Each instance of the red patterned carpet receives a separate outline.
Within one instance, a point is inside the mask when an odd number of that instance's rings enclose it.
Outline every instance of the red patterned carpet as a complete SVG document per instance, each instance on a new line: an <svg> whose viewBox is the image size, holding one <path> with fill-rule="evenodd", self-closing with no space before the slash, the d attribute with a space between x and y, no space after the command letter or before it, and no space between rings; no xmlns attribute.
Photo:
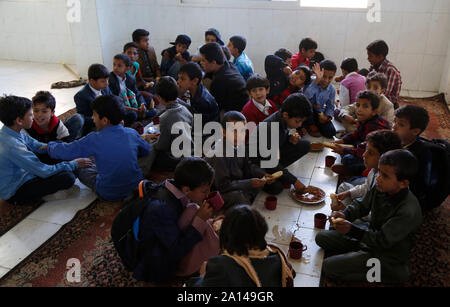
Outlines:
<svg viewBox="0 0 450 307"><path fill-rule="evenodd" d="M0 286L35 286L39 287L48 286L81 287L93 286L102 287L124 287L151 286L136 282L124 268L111 242L110 231L112 223L120 208L120 203L107 203L96 201L87 208L79 212L73 220L66 225L55 235L34 252L20 264L0 280ZM416 236L416 245L412 251L411 262L414 274L409 282L400 286L450 286L449 254L448 249L450 237L450 199L447 202L427 215L424 223ZM430 126L424 136L431 138L439 137L449 139L450 130L449 115L448 109L439 96L423 99L402 98L401 104L410 103L425 106L430 113L431 121ZM68 283L65 276L67 271L66 267L67 259L76 258L81 261L81 283ZM334 283L328 280L322 280L322 286L374 286L369 284L352 284ZM173 175L169 173L153 174L152 180L159 182Z"/></svg>

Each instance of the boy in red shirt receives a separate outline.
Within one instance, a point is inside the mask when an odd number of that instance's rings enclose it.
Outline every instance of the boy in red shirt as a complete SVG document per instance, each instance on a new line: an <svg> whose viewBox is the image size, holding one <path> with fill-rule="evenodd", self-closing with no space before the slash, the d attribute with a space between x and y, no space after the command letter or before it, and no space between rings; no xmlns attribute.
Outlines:
<svg viewBox="0 0 450 307"><path fill-rule="evenodd" d="M291 68L293 71L296 70L299 65L304 64L309 67L310 67L310 59L314 57L316 50L318 46L316 42L310 38L304 38L300 43L299 48L299 52L293 55L291 59Z"/></svg>

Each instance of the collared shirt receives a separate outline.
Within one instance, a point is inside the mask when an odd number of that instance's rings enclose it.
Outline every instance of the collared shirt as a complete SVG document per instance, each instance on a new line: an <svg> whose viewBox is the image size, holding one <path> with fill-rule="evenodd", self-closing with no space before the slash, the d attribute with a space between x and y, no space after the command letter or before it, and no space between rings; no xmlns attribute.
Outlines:
<svg viewBox="0 0 450 307"><path fill-rule="evenodd" d="M202 114L202 120L203 124L213 121L219 121L219 108L217 103L215 99L204 86L200 84L198 87L194 97L191 98L190 103L190 108L187 108L194 114Z"/></svg>
<svg viewBox="0 0 450 307"><path fill-rule="evenodd" d="M69 160L79 158L83 158L94 157L98 173L96 180L96 192L104 199L110 201L117 201L126 198L131 191L137 188L139 183L143 177L142 171L138 165L138 157L149 155L150 149L150 145L144 140L140 136L134 129L126 128L120 125L104 127L101 131L91 133L82 139L69 143L59 143L53 142L49 143L48 152L51 158L62 160Z"/></svg>
<svg viewBox="0 0 450 307"><path fill-rule="evenodd" d="M166 180L165 183L165 187L181 202L184 208L189 204L191 203L190 199L174 185L168 180Z"/></svg>
<svg viewBox="0 0 450 307"><path fill-rule="evenodd" d="M123 79L119 76L115 74L114 74L117 78L119 82L120 90L120 94L119 96L124 94L126 97L128 93L127 92L126 80L127 78L126 73Z"/></svg>
<svg viewBox="0 0 450 307"><path fill-rule="evenodd" d="M373 66L370 67L370 71L375 71L386 74L387 80L387 87L385 93L385 95L397 108L398 104L398 100L400 93L402 85L402 80L400 72L391 62L385 59L377 69Z"/></svg>
<svg viewBox="0 0 450 307"><path fill-rule="evenodd" d="M253 99L252 100L253 104L255 105L257 109L266 115L269 115L269 110L272 106L267 99L265 102L265 104L264 106L262 105L258 102Z"/></svg>
<svg viewBox="0 0 450 307"><path fill-rule="evenodd" d="M3 125L0 131L0 198L4 200L8 200L13 197L19 188L25 183L37 177L44 178L50 177L62 171L74 171L77 167L77 162L73 161L69 162L63 162L56 165L48 165L41 163L35 153L45 153L38 150L46 144L37 141L31 137L23 130L19 133Z"/></svg>
<svg viewBox="0 0 450 307"><path fill-rule="evenodd" d="M92 90L95 95L96 98L103 95L104 94L100 91L102 90L98 90L94 88L89 84L89 88Z"/></svg>
<svg viewBox="0 0 450 307"><path fill-rule="evenodd" d="M246 81L254 72L254 70L253 65L250 59L245 53L246 52L242 52L242 53L239 57L234 59L233 63L239 71Z"/></svg>
<svg viewBox="0 0 450 307"><path fill-rule="evenodd" d="M334 116L336 90L332 84L329 84L327 88L323 89L322 87L318 85L313 81L307 88L305 92L305 96L309 99L312 105L315 112L319 113L323 113L327 116L333 118Z"/></svg>

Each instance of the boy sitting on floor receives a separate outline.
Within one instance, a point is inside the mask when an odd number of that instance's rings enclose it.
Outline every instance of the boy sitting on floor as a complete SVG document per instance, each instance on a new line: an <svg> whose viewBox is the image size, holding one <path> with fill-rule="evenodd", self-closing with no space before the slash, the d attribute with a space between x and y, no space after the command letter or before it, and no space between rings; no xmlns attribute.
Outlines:
<svg viewBox="0 0 450 307"><path fill-rule="evenodd" d="M309 67L305 65L301 65L289 75L288 80L287 86L278 94L270 97L277 107L280 108L283 104L287 97L288 97L292 94L297 93L304 93L307 88L311 83L311 77L312 73Z"/></svg>
<svg viewBox="0 0 450 307"><path fill-rule="evenodd" d="M33 123L32 103L29 99L15 96L5 96L0 98L0 120L4 125L0 131L0 184L0 198L12 204L25 205L38 200L45 196L44 200L64 199L78 190L74 187L75 179L74 170L92 165L89 159L79 159L69 162L64 162L54 165L48 165L41 163L36 155L45 153L43 148L46 144L37 141L27 134L23 129L30 129Z"/></svg>
<svg viewBox="0 0 450 307"><path fill-rule="evenodd" d="M143 178L142 170L138 166L138 157L148 156L150 149L149 144L133 129L123 127L121 123L124 116L124 109L119 97L111 95L105 95L96 99L92 104L94 122L98 132L94 132L83 138L68 144L52 142L48 144L48 153L51 158L65 160L81 157L91 157L95 158L95 164L89 168L77 172L80 181L95 192L103 199L111 202L120 201L126 198L131 191L135 189Z"/></svg>
<svg viewBox="0 0 450 307"><path fill-rule="evenodd" d="M227 46L230 52L234 59L233 64L239 71L246 81L254 72L253 64L249 57L248 57L244 51L246 47L247 43L246 39L244 37L235 35L231 37L229 42Z"/></svg>
<svg viewBox="0 0 450 307"><path fill-rule="evenodd" d="M336 134L336 130L332 122L334 115L336 90L331 83L334 78L337 68L333 61L327 60L323 60L320 64L316 63L313 68L316 78L306 90L305 95L310 101L313 107L313 114L304 124L304 126L308 131L311 136L316 137L324 136L326 138L333 138Z"/></svg>
<svg viewBox="0 0 450 307"><path fill-rule="evenodd" d="M242 114L244 115L248 122L253 122L257 125L278 110L274 103L270 100L266 98L270 91L270 83L268 79L263 77L258 74L253 74L247 81L247 89L251 98L251 100L243 107Z"/></svg>
<svg viewBox="0 0 450 307"><path fill-rule="evenodd" d="M357 129L353 132L348 134L341 139L335 142L336 147L333 151L342 155L342 164L336 164L332 166L332 170L336 173L342 175L351 175L360 176L365 169L364 163L362 156L365 151L366 146L365 142L368 134L373 131L379 130L390 129L390 124L383 118L378 115L379 99L377 95L369 91L365 91L358 94L356 103L358 120ZM345 148L339 144L346 144L356 146L356 148Z"/></svg>
<svg viewBox="0 0 450 307"><path fill-rule="evenodd" d="M191 56L188 50L191 44L191 39L186 35L178 35L175 42L170 43L174 46L164 50L162 52L161 72L163 76L167 75L172 77L177 80L178 74L180 67L190 61L191 61Z"/></svg>
<svg viewBox="0 0 450 307"><path fill-rule="evenodd" d="M217 141L210 154L206 154L207 158L206 161L215 169L215 176L214 180L215 186L220 192L225 203L223 210L228 210L234 206L241 204L251 205L260 190L267 184L269 185L274 183L270 175L256 165L251 162L248 157L239 157L238 152L239 146L245 145L245 132L246 118L242 113L235 111L226 112L222 121L223 133L224 138ZM233 157L226 156L227 147L232 148L234 153ZM233 129L232 125L227 125L228 122L234 124L237 131ZM215 155L213 154L219 150L224 154Z"/></svg>
<svg viewBox="0 0 450 307"><path fill-rule="evenodd" d="M212 227L213 208L206 200L210 192L210 188L214 178L214 170L202 158L187 158L178 164L173 180L167 180L158 185L152 185L151 182L144 181L140 184L140 188L143 192L143 197L148 197L136 220L130 220L129 216L133 209L134 204L130 205L118 214L112 226L111 233L114 245L127 269L134 272L133 277L140 281L161 283L174 281L176 275L185 277L199 271L203 262L219 253L219 240ZM196 212L192 214L192 207L195 206Z"/></svg>
<svg viewBox="0 0 450 307"><path fill-rule="evenodd" d="M384 94L386 88L387 80L385 75L381 73L371 72L368 75L365 83L366 89L374 93L378 96L380 100L380 104L378 110L378 114L389 122L390 125L392 125L394 121L394 112L395 114L394 106L387 98ZM343 107L339 116L342 120L343 125L346 129L347 133L353 132L356 128L357 119L356 110L356 105L354 104Z"/></svg>
<svg viewBox="0 0 450 307"><path fill-rule="evenodd" d="M295 71L298 67L299 66L303 64L309 67L310 67L310 61L314 56L318 47L317 43L313 40L310 38L305 38L300 42L299 47L299 52L293 55L291 59L291 67L292 71Z"/></svg>
<svg viewBox="0 0 450 307"><path fill-rule="evenodd" d="M343 211L333 212L330 219L335 230L322 231L317 234L315 242L322 248L337 255L326 258L323 263L323 272L326 277L342 281L367 282L368 270L368 260L374 258L378 259L381 266L378 282L389 283L398 283L407 281L411 273L408 262L411 248L413 243L413 235L422 222L422 214L418 200L407 187L416 174L418 166L415 157L409 152L405 150L393 150L382 155L379 162L379 174L376 179L376 185L365 196L361 202L355 201ZM371 221L364 223L353 222L368 215L371 212Z"/></svg>
<svg viewBox="0 0 450 307"><path fill-rule="evenodd" d="M275 55L269 55L266 57L264 66L267 78L270 82L270 91L269 98L280 94L284 90L288 87L289 77L292 73L292 69L290 68L291 62L292 53L286 49L282 48L273 53Z"/></svg>
<svg viewBox="0 0 450 307"><path fill-rule="evenodd" d="M359 185L353 185L351 181L342 183L338 188L337 199L347 206L352 200L363 198L367 192L375 186L375 180L378 173L378 166L380 157L386 152L393 150L401 149L402 148L400 139L396 133L389 130L378 130L368 134L366 143L367 143L366 149L363 155L364 164L367 169L371 169L364 183ZM345 206L340 203L337 207L331 206L332 211L344 210Z"/></svg>

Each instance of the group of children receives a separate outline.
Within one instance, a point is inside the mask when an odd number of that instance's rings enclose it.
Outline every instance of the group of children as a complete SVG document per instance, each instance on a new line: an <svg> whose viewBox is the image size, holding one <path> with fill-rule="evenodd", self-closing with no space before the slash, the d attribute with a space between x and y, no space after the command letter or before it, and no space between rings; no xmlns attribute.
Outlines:
<svg viewBox="0 0 450 307"><path fill-rule="evenodd" d="M266 77L253 73L253 64L244 51L247 43L243 36L232 36L226 48L219 32L212 28L205 31L205 43L194 57L188 51L192 40L186 35L179 35L169 48L162 52L162 63L158 64L155 51L149 44L149 31L139 29L132 34L133 42L126 44L122 54L115 55L112 73L102 64L93 64L88 71L88 83L74 97L78 113L63 123L54 115L56 101L49 92L38 92L33 99L11 96L0 97L0 119L4 125L0 133L0 198L13 204L22 204L41 199L63 198L73 191L76 177L104 200L114 202L130 198L136 189L143 200L127 206L117 217L112 229L113 241L126 267L134 272L135 279L153 282L168 282L177 276L186 279L195 275L187 284L199 286L291 286L295 274L282 251L266 243L267 224L257 211L249 207L260 190L277 196L286 187L302 193L307 187L286 168L310 151L310 142L303 137L307 132L312 136L336 137L333 119L343 122L347 133L335 142L336 152L342 155L342 164L332 165L335 173L357 177L339 187L338 204L333 204L332 229L317 234L316 241L319 246L338 255L324 259L324 273L328 276L345 280L365 280L367 260L374 257L382 260L382 282L398 282L406 280L410 274L407 264L412 234L422 222L422 210L440 205L430 193L439 177L432 160L432 153L420 135L426 129L429 119L425 109L408 105L397 110L401 81L400 73L386 58L389 49L384 41L374 41L367 48L371 72L364 77L355 59L345 59L341 66L339 97L332 83L336 76L337 65L329 60L313 62L318 44L310 38L303 39L296 55L283 48L267 57L265 63ZM172 152L173 141L182 135L191 143L194 114L202 114L202 124L221 122L223 129L223 138L216 140L211 149L230 147L234 149L234 157L182 158ZM238 156L239 148L251 140L260 140L263 132L269 147L278 146L277 166L265 169L260 166L266 157ZM141 136L132 126L138 120L159 117L159 133ZM174 178L157 185L143 180L150 170L174 171ZM219 191L225 206L217 212L207 200L211 189ZM241 127L250 122L256 123L256 139L230 128L230 124ZM278 131L278 144L270 144L273 131ZM261 123L268 124L268 135L262 129ZM181 123L181 129L175 134L173 127ZM226 55L227 49L234 58L232 63ZM282 177L276 178L271 174L282 171ZM355 145L350 149L341 144Z"/></svg>

